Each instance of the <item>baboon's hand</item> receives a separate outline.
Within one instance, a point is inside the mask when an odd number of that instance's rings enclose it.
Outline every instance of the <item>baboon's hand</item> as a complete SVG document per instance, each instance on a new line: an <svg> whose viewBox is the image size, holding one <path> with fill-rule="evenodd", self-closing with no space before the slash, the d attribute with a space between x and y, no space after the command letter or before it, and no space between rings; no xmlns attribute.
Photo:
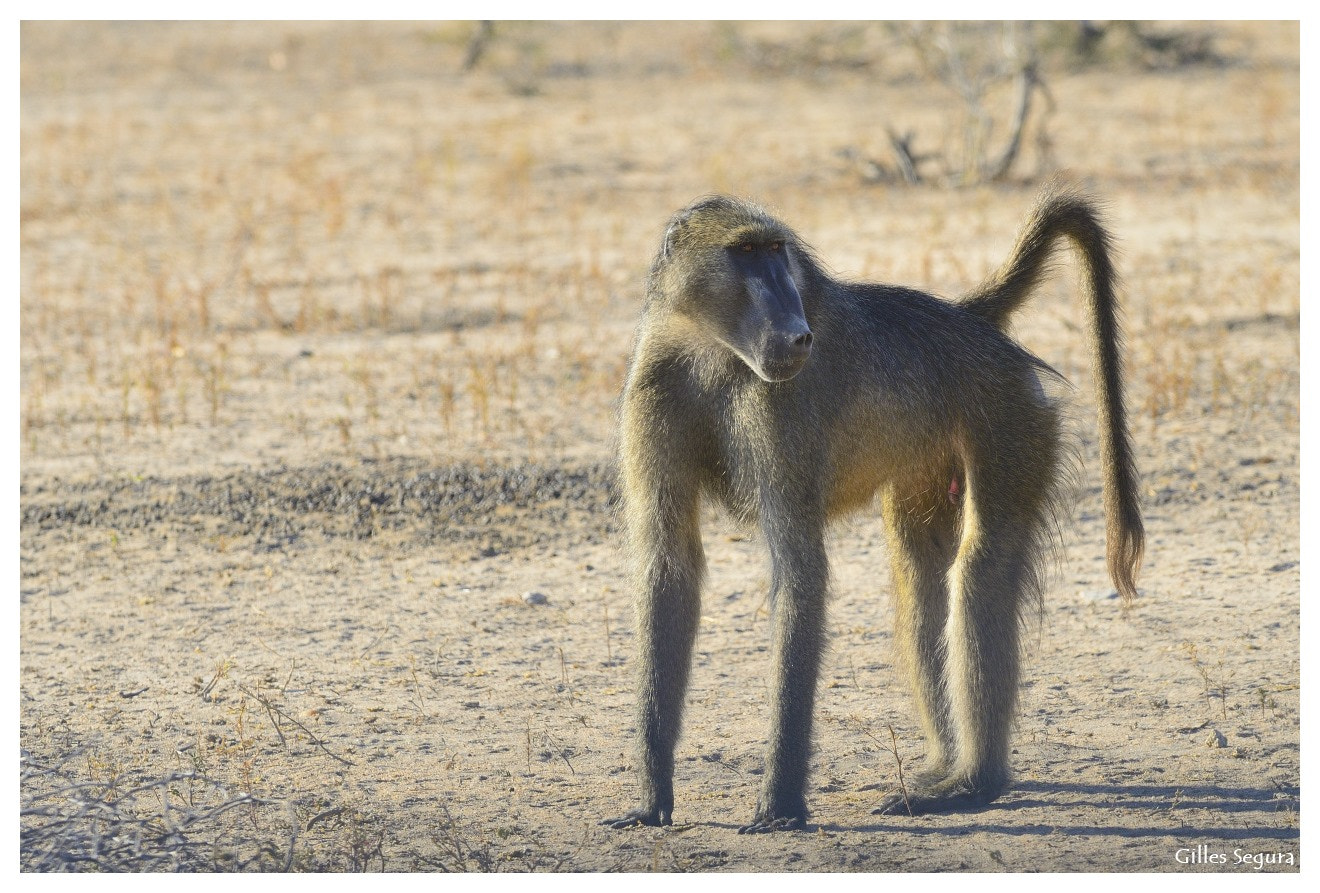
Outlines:
<svg viewBox="0 0 1320 893"><path fill-rule="evenodd" d="M770 815L763 815L757 817L751 824L739 827L738 834L749 834L770 833L778 831L789 831L802 829L805 825L805 820L802 816L778 817Z"/></svg>
<svg viewBox="0 0 1320 893"><path fill-rule="evenodd" d="M630 811L623 816L618 818L602 820L600 824L615 829L621 829L639 826L669 826L673 824L671 810L657 807L653 808L642 807Z"/></svg>

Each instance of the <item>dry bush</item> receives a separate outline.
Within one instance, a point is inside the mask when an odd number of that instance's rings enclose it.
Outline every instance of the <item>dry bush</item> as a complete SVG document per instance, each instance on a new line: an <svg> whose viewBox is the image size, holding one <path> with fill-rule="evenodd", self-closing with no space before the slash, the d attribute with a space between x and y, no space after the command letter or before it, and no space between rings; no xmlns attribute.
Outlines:
<svg viewBox="0 0 1320 893"><path fill-rule="evenodd" d="M20 868L25 871L50 872L129 871L290 870L293 840L233 846L235 824L240 815L271 806L271 802L246 794L234 794L227 787L195 771L178 771L155 777L131 779L115 775L103 781L77 781L75 754L59 765L43 765L26 753L21 761L20 800Z"/></svg>
<svg viewBox="0 0 1320 893"><path fill-rule="evenodd" d="M955 185L1000 181L1006 177L1018 157L1031 116L1033 95L1045 89L1040 71L1035 24L1027 22L978 23L942 22L894 25L895 30L915 51L925 72L958 95L963 110L957 130L960 148L941 153L942 168L938 178ZM917 169L921 159L912 151L912 134L900 137L891 130L891 140L903 179L915 183L923 178ZM1036 128L1043 166L1048 153L1048 134L1042 121ZM1012 93L1012 105L1005 104L1009 87Z"/></svg>

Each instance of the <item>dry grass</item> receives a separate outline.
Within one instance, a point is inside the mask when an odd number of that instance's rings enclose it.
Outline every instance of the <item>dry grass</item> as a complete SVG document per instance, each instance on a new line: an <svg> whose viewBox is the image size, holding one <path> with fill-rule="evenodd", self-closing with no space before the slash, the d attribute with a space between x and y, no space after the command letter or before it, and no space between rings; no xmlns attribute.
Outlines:
<svg viewBox="0 0 1320 893"><path fill-rule="evenodd" d="M881 24L501 23L473 69L463 73L472 24L24 24L21 29L20 280L23 527L21 857L24 870L485 870L764 867L757 856L702 847L676 835L592 854L586 836L547 837L544 809L578 828L582 785L618 787L622 748L602 741L623 721L629 637L617 554L561 554L609 533L603 479L645 273L669 213L716 189L764 200L798 228L837 272L958 294L1000 263L1045 171L1067 166L1104 199L1121 246L1132 416L1151 506L1153 578L1195 594L1181 524L1205 528L1189 549L1217 573L1296 575L1296 530L1240 515L1240 507L1294 492L1300 407L1299 66L1295 23L1168 26L1169 44L1117 37L1083 61L1053 29L1041 50L1054 111L1006 184L950 189L875 183L857 161L886 155L888 127L954 156L963 138L960 98L924 67L911 40ZM1265 673L1221 641L1178 630L1214 662L1170 649L1189 703L1223 721L1251 716L1285 739L1295 719L1295 642ZM1019 337L1078 384L1079 418L1090 419L1090 365L1072 271L1064 265L1019 323ZM430 469L521 499L529 467L538 499L560 513L475 501L453 514L444 487L408 491ZM909 737L898 710L879 720L860 692L890 671L861 657L841 678L842 713ZM765 629L747 556L726 602L707 607L730 627ZM888 771L916 752L888 741L832 759L845 771ZM714 806L754 765L731 747L714 765ZM838 633L840 654L876 647L877 632L859 622ZM478 754L451 729L503 734L504 750ZM586 469L597 498L563 510L575 469ZM483 652L496 624L519 653L501 663ZM554 590L545 613L531 617L518 594L533 586ZM1077 588L1103 585L1085 542ZM716 755L732 731L693 729ZM123 676L150 676L151 697L134 698ZM492 818L492 789L523 805ZM1095 619L1080 609L1058 622L1070 633ZM760 659L741 644L717 646L732 661ZM1089 493L1081 514L1093 535L1098 496ZM342 613L344 643L321 640ZM1089 423L1080 452L1095 455Z"/></svg>
<svg viewBox="0 0 1320 893"><path fill-rule="evenodd" d="M141 74L116 81L115 104L69 115L58 109L101 76L81 47L92 33L75 25L24 27L22 195L23 457L107 464L107 437L120 457L244 451L273 456L290 439L321 450L378 455L409 439L411 450L452 457L494 449L552 455L572 442L603 446L647 256L666 212L712 187L771 198L846 270L954 291L976 280L1002 252L1002 238L1028 197L1006 201L987 188L958 193L959 218L932 213L949 195L860 189L839 147L876 148L879 125L892 119L939 135L938 117L959 102L946 88L930 91L924 116L899 104L922 69L901 31L823 25L793 37L767 26L676 26L660 51L642 26L501 25L477 71L461 77L453 64L466 49L462 26L371 26L358 34L314 25L280 34L240 25L187 30L145 25L112 27L116 51ZM1238 370L1194 368L1201 345L1184 342L1189 297L1223 315L1296 314L1296 269L1240 256L1213 270L1167 244L1128 263L1129 280L1164 293L1132 296L1133 353L1140 368L1155 349L1167 355L1156 379L1138 375L1137 403L1153 416L1180 410L1208 385L1222 401ZM1180 175L1211 190L1245 187L1262 196L1295 180L1295 163L1252 147L1236 160L1210 156L1197 148L1220 138L1211 120L1189 116L1196 100L1168 106L1141 75L1110 72L1115 102L1152 103L1154 134L1081 148L1071 81L1058 72L1052 153L1120 200L1126 171L1178 154L1188 160ZM1264 148L1289 139L1296 98L1267 77L1243 114L1260 123ZM687 108L693 92L752 72L768 86L704 110ZM760 126L771 96L807 117L788 130ZM168 77L202 90L196 101L154 100ZM1121 208L1123 233L1177 208ZM1266 38L1265 30L1241 28L1218 38L1226 49ZM627 96L632 87L654 93L643 125ZM418 353L436 374L419 388ZM556 438L568 406L581 421ZM270 405L299 406L294 414L263 412ZM1193 236L1216 224L1192 220Z"/></svg>
<svg viewBox="0 0 1320 893"><path fill-rule="evenodd" d="M220 784L194 771L173 772L156 778L127 780L116 773L101 781L82 781L82 767L45 766L24 758L21 764L20 869L45 872L107 871L291 870L294 840L277 849L272 843L252 844L247 835L234 835L234 812L247 811L249 818L268 803L247 794L234 795ZM250 852L238 853L220 841L246 839ZM97 774L92 755L85 755L90 774Z"/></svg>

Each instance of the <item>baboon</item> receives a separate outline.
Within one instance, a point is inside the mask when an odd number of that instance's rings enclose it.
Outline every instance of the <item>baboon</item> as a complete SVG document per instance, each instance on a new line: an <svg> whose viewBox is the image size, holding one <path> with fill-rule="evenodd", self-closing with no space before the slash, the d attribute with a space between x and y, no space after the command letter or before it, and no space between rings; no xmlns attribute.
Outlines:
<svg viewBox="0 0 1320 893"><path fill-rule="evenodd" d="M699 525L701 499L716 499L736 518L759 526L770 554L773 643L772 720L762 790L747 833L802 828L808 814L805 796L815 692L825 636L828 520L879 500L890 546L896 613L895 645L912 686L928 749L924 771L907 789L880 802L877 814L940 812L989 803L1007 786L1010 730L1018 698L1020 628L1040 594L1061 488L1061 408L1045 387L1060 375L1003 331L1045 273L1055 245L1065 236L1080 250L1097 384L1110 575L1127 604L1133 596L1144 544L1136 470L1123 407L1119 321L1109 237L1090 198L1057 181L1039 199L1009 260L989 280L956 302L898 286L844 282L832 277L794 231L755 205L720 196L699 200L671 218L651 270L621 408L621 488L635 572L638 653L637 754L643 796L639 808L604 823L616 827L672 824L674 758L698 620L705 561Z"/></svg>

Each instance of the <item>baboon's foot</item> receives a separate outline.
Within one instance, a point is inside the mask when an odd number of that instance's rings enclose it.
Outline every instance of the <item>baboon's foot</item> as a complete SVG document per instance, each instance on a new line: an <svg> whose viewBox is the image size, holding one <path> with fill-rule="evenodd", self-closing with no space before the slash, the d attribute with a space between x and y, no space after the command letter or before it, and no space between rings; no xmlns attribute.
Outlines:
<svg viewBox="0 0 1320 893"><path fill-rule="evenodd" d="M639 826L649 826L656 827L672 825L672 808L668 809L657 807L640 807L626 813L621 817L603 820L599 824L615 829L621 829Z"/></svg>
<svg viewBox="0 0 1320 893"><path fill-rule="evenodd" d="M911 788L888 795L871 814L897 816L951 813L984 806L997 798L1005 787L1004 783L990 784L976 784L963 777L937 779L932 785L927 774L923 774Z"/></svg>
<svg viewBox="0 0 1320 893"><path fill-rule="evenodd" d="M767 815L759 816L750 824L739 827L738 834L753 834L800 830L805 826L805 816L778 816Z"/></svg>
<svg viewBox="0 0 1320 893"><path fill-rule="evenodd" d="M801 830L805 825L807 812L804 799L797 798L795 802L768 807L759 804L752 822L739 828L739 834L769 833L779 831Z"/></svg>

